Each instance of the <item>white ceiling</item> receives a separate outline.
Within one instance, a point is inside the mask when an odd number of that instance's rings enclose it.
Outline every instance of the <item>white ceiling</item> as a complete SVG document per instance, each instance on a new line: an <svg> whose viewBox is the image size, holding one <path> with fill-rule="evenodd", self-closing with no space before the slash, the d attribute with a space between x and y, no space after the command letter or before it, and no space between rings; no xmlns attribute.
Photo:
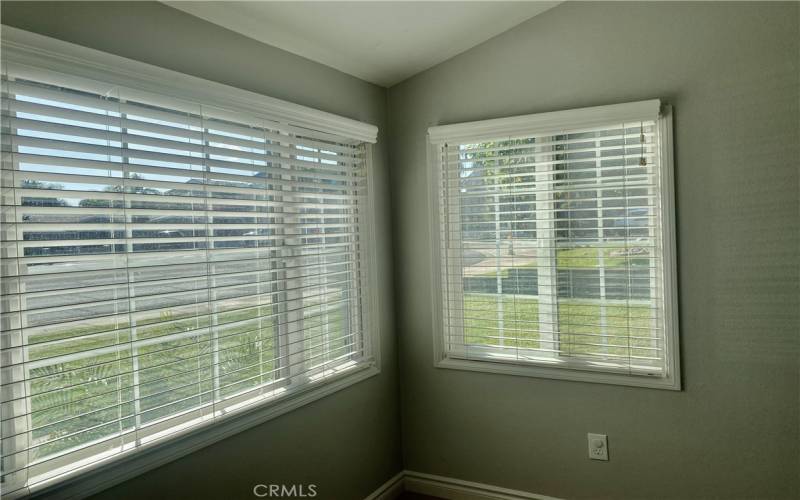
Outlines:
<svg viewBox="0 0 800 500"><path fill-rule="evenodd" d="M331 2L291 1L287 2L165 1L170 6L265 43L332 67L367 81L388 87L454 56L560 3L555 1L477 2L448 1L444 2Z"/></svg>

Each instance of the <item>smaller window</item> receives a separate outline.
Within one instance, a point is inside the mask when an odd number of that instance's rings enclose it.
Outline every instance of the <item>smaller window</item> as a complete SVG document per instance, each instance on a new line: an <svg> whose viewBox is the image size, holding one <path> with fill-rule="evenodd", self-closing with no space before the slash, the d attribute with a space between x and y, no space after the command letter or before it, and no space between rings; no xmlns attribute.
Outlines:
<svg viewBox="0 0 800 500"><path fill-rule="evenodd" d="M434 203L435 266L434 297L439 301L435 329L436 366L553 378L674 389L680 389L678 350L670 108L656 100L435 127L430 128L432 196Z"/></svg>

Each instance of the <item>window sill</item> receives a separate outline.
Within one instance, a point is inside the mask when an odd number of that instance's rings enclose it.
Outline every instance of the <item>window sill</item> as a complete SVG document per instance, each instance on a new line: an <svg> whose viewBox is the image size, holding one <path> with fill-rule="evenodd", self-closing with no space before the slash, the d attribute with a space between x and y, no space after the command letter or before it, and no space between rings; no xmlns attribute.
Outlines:
<svg viewBox="0 0 800 500"><path fill-rule="evenodd" d="M472 360L447 357L434 363L437 368L451 369L510 375L606 384L681 391L680 380L673 376L657 377L624 373L613 373L598 371L579 370L552 366L544 366L526 363L512 363L507 361L497 362L486 360Z"/></svg>
<svg viewBox="0 0 800 500"><path fill-rule="evenodd" d="M373 361L325 378L325 384L313 383L303 390L299 390L269 404L247 408L231 414L223 420L188 429L127 452L119 453L104 460L76 470L35 486L29 492L32 498L43 496L55 499L77 498L89 496L241 432L381 373L377 363ZM14 493L21 497L27 493L22 489Z"/></svg>

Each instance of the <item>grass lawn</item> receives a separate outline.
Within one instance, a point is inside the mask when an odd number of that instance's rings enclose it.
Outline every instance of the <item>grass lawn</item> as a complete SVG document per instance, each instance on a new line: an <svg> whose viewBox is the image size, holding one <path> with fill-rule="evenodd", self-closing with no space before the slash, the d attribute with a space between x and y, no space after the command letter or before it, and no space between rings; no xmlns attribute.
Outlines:
<svg viewBox="0 0 800 500"><path fill-rule="evenodd" d="M560 298L558 306L558 339L562 355L572 356L587 355L594 357L606 355L619 356L653 356L652 347L658 347L657 341L651 339L652 331L650 307L645 305L614 305L605 307L605 328L603 328L603 311L601 305ZM539 304L536 298L517 297L504 295L499 299L497 295L485 294L464 294L464 327L467 344L502 346L513 348L552 349L550 343L540 343L539 326ZM501 328L501 304L502 308L502 333ZM604 329L606 336L602 335Z"/></svg>
<svg viewBox="0 0 800 500"><path fill-rule="evenodd" d="M155 339L165 337L164 341L138 347L135 357L126 342L131 341L131 329L127 321L87 320L57 325L30 336L29 360L34 361L118 345L112 352L97 354L87 353L86 357L31 369L30 377L31 417L33 440L42 444L31 450L31 459L42 457L131 428L135 425L134 419L136 399L143 424L210 402L215 396L219 399L259 386L278 378L276 359L278 355L275 333L279 320L272 305L255 305L248 307L239 303L234 309L199 315L195 307L155 312L137 319L136 339ZM317 307L310 304L303 319L304 347L315 365L347 352L354 340L345 332L345 311L340 307L322 315ZM169 335L197 330L196 334L177 339L166 339ZM216 360L214 350L215 341L217 348Z"/></svg>
<svg viewBox="0 0 800 500"><path fill-rule="evenodd" d="M602 250L604 259L604 267L612 269L624 269L630 264L631 266L648 265L649 255L645 253L627 257L620 254L623 250L618 247L582 247L578 248L557 249L557 269L595 269L600 267L599 250ZM524 264L513 266L517 268L536 268L538 262L534 259ZM475 276L496 277L498 272L496 269L490 269L485 272L480 273ZM501 277L508 277L510 268L506 267L499 270Z"/></svg>

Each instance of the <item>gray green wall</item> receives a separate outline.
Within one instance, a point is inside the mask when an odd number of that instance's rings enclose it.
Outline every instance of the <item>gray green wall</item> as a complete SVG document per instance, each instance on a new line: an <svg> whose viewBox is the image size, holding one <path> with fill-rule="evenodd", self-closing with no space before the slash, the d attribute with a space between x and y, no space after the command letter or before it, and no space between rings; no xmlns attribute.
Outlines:
<svg viewBox="0 0 800 500"><path fill-rule="evenodd" d="M382 311L382 370L381 374L145 474L97 495L97 499L191 498L250 499L255 483L315 483L321 499L360 500L401 469L399 434L398 382L393 317L386 136L386 90L316 63L260 43L156 2L2 2L2 23L126 57L378 125L380 131L376 149L375 176L378 266L382 280L378 294Z"/></svg>
<svg viewBox="0 0 800 500"><path fill-rule="evenodd" d="M800 291L800 208L798 204L800 157L800 4L578 3L560 5L389 90L389 133L395 267L395 302L401 366L404 468L568 498L800 498L800 375L798 371ZM674 105L679 279L684 392L677 392L435 369L432 365L431 307L425 133L431 125L657 98ZM608 433L611 460L606 463L587 460L586 432Z"/></svg>

